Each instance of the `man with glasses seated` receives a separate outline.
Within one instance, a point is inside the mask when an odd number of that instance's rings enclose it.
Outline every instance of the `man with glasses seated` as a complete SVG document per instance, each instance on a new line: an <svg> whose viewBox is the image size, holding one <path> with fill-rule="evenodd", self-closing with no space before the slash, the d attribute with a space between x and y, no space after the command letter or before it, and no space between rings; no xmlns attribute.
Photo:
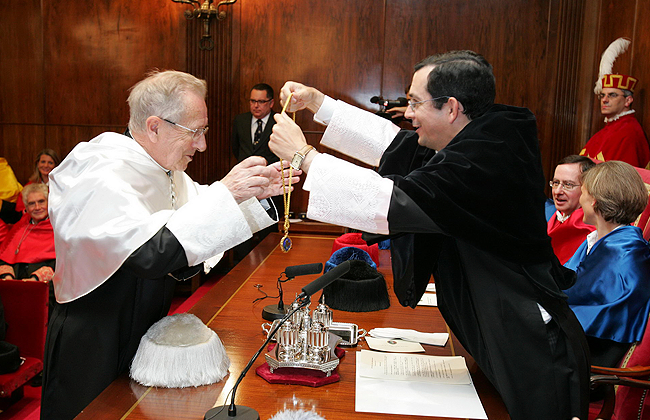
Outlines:
<svg viewBox="0 0 650 420"><path fill-rule="evenodd" d="M275 124L273 107L274 103L274 91L272 87L265 83L259 83L254 86L251 91L249 100L250 112L243 113L236 116L233 122L231 141L232 151L238 162L240 162L250 156L261 156L265 158L268 164L278 161L278 157L270 151L268 144L273 125Z"/></svg>
<svg viewBox="0 0 650 420"><path fill-rule="evenodd" d="M615 74L608 74L601 78L602 85L601 89L596 88L600 103L601 113L604 117L605 127L592 136L579 154L602 161L617 160L626 162L636 167L645 168L650 160L650 148L645 134L642 127L634 116L634 110L630 108L634 100L633 93L637 82L636 78L627 75Z"/></svg>
<svg viewBox="0 0 650 420"><path fill-rule="evenodd" d="M593 161L585 156L570 155L560 160L556 168L553 179L549 183L552 189L552 196L556 211L551 217L547 225L547 232L550 237L553 249L561 264L569 260L589 233L596 229L592 225L588 225L583 222L583 212L580 206L581 187L581 173L596 165Z"/></svg>
<svg viewBox="0 0 650 420"><path fill-rule="evenodd" d="M57 270L53 281L57 302L48 329L45 353L41 419L71 420L116 378L128 369L142 337L149 327L168 314L176 282L191 278L201 270L215 264L224 251L248 239L257 231L277 222L277 216L265 210L263 199L282 190L281 172L278 164L268 166L262 158L252 157L235 166L223 179L208 186L197 184L184 172L196 153L205 151L208 114L205 99L207 91L206 82L186 73L167 71L153 73L133 87L128 98L130 117L128 135L106 132L87 142L80 142L50 175L49 213L54 231Z"/></svg>

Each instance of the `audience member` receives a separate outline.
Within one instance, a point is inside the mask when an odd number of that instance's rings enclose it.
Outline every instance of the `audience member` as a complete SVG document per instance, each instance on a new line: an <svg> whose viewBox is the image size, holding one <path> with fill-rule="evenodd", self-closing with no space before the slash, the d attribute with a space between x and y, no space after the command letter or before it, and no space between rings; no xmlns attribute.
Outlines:
<svg viewBox="0 0 650 420"><path fill-rule="evenodd" d="M168 313L176 282L191 278L206 265L214 265L224 251L251 237L254 232L277 222L276 214L267 214L268 203L258 201L282 191L280 164L267 165L263 158L251 157L236 165L223 179L208 186L197 184L184 172L196 152L205 151L208 114L205 99L207 91L206 82L186 73L174 71L154 72L133 87L128 98L130 117L127 134L104 133L88 142L79 143L66 158L50 175L50 210L57 252L57 270L53 281L57 302L49 325L45 352L41 419L67 420L73 418L123 372L127 371L141 339L149 327Z"/></svg>
<svg viewBox="0 0 650 420"><path fill-rule="evenodd" d="M632 76L619 74L611 74L614 61L617 57L616 50L625 51L630 41L620 38L611 44L601 58L600 68L604 73L600 74L594 90L600 101L601 114L605 117L605 127L592 136L579 154L602 161L617 160L626 162L636 167L644 168L650 160L650 148L645 134L640 124L634 116L634 111L631 107L634 100L633 94L638 80Z"/></svg>
<svg viewBox="0 0 650 420"><path fill-rule="evenodd" d="M552 188L552 195L556 210L547 223L547 232L550 237L553 249L561 264L563 264L572 256L588 234L596 228L583 222L583 212L580 206L581 184L581 174L596 164L589 158L572 154L562 159L556 167L553 179L549 183Z"/></svg>
<svg viewBox="0 0 650 420"><path fill-rule="evenodd" d="M238 163L250 156L263 156L269 164L280 160L269 148L268 143L275 121L273 117L274 113L272 109L274 102L274 91L272 87L265 83L258 83L251 89L249 102L250 106L250 111L236 116L233 122L231 141L232 151Z"/></svg>
<svg viewBox="0 0 650 420"><path fill-rule="evenodd" d="M591 352L592 364L613 367L619 362L631 343L642 340L650 308L650 249L639 228L630 226L648 204L648 193L638 172L626 162L610 161L599 164L583 173L581 203L584 213L584 221L595 226L596 230L590 234L566 265L577 272L577 283L566 291L569 298L568 302L585 330Z"/></svg>
<svg viewBox="0 0 650 420"><path fill-rule="evenodd" d="M10 228L10 224L17 222L20 218L21 214L15 210L16 202L19 198L23 187L18 181L12 169L5 158L0 157L0 245L6 236Z"/></svg>
<svg viewBox="0 0 650 420"><path fill-rule="evenodd" d="M40 183L49 184L49 174L61 161L57 153L51 149L47 148L39 152L36 159L34 172L32 174L29 178L29 183Z"/></svg>
<svg viewBox="0 0 650 420"><path fill-rule="evenodd" d="M55 263L55 254L53 230L48 215L48 187L42 184L29 184L22 191L23 199L27 204L26 213L19 222L13 225L0 247L0 278L32 279L46 281L51 280Z"/></svg>

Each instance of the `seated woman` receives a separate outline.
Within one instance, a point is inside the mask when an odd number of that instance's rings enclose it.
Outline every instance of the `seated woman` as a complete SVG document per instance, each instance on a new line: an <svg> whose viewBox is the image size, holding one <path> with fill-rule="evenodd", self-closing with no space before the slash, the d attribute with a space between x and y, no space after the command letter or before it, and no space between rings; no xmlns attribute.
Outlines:
<svg viewBox="0 0 650 420"><path fill-rule="evenodd" d="M49 179L49 174L61 161L57 153L51 149L47 148L40 151L37 155L34 166L34 171L29 178L27 185L38 183L48 185ZM23 212L25 209L25 202L19 198L16 203L16 212Z"/></svg>
<svg viewBox="0 0 650 420"><path fill-rule="evenodd" d="M25 200L27 213L13 226L0 246L0 278L15 278L19 279L30 278L43 281L50 281L55 264L55 253L53 229L49 219L48 210L48 187L44 184L38 183L27 185L22 192L24 202Z"/></svg>
<svg viewBox="0 0 650 420"><path fill-rule="evenodd" d="M585 330L591 353L593 365L615 367L632 343L642 339L650 309L650 249L639 228L630 226L643 211L648 202L648 193L640 176L631 165L617 161L609 161L597 165L583 173L580 203L584 211L584 222L595 226L596 230L590 234L565 266L576 271L578 280L574 286L565 291L569 298L568 302Z"/></svg>

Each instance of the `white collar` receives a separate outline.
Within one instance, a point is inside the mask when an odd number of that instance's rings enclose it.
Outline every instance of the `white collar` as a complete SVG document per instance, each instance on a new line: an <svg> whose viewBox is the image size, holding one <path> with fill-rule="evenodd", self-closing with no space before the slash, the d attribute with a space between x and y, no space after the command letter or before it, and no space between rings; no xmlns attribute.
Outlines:
<svg viewBox="0 0 650 420"><path fill-rule="evenodd" d="M563 223L570 218L571 214L563 215L563 213L558 210L556 212L556 219L561 223Z"/></svg>
<svg viewBox="0 0 650 420"><path fill-rule="evenodd" d="M635 113L635 110L631 109L630 110L622 112L611 118L607 118L607 117L604 118L604 122L607 123L615 121L622 117L626 115L629 115Z"/></svg>
<svg viewBox="0 0 650 420"><path fill-rule="evenodd" d="M589 254L592 248L598 241L598 234L597 230L593 231L587 235L587 254ZM609 235L610 234L616 230L627 225L619 225L606 235L605 236Z"/></svg>

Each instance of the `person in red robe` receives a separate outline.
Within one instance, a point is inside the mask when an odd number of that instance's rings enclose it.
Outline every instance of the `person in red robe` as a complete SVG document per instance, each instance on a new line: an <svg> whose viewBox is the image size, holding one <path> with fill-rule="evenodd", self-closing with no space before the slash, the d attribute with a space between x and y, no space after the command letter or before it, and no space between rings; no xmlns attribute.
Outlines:
<svg viewBox="0 0 650 420"><path fill-rule="evenodd" d="M626 162L633 166L645 168L650 160L650 148L645 134L642 127L633 115L635 111L631 107L634 99L633 94L637 79L630 76L617 74L607 74L602 79L602 90L596 95L600 98L601 113L605 118L605 127L593 135L579 154L602 161L617 160Z"/></svg>
<svg viewBox="0 0 650 420"><path fill-rule="evenodd" d="M53 229L49 219L48 210L48 187L44 184L30 184L24 188L22 193L27 212L10 230L0 246L0 278L7 278L30 279L45 281L51 280L55 263L55 253Z"/></svg>
<svg viewBox="0 0 650 420"><path fill-rule="evenodd" d="M547 232L550 237L553 250L562 265L570 259L589 233L595 230L594 226L588 225L583 222L583 212L580 206L581 187L581 176L583 172L596 165L593 161L587 157L575 155L569 155L561 160L556 167L553 179L549 183L552 188L552 195L556 210L547 223Z"/></svg>

